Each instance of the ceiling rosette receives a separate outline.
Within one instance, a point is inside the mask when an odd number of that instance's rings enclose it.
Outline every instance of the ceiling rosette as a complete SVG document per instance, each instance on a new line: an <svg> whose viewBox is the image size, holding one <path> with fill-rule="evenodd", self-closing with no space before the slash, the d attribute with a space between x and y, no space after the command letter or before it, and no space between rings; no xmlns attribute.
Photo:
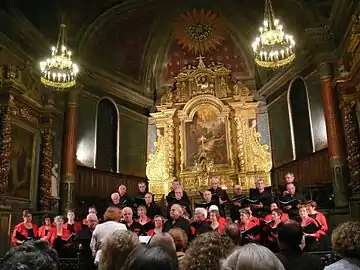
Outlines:
<svg viewBox="0 0 360 270"><path fill-rule="evenodd" d="M226 29L222 21L217 14L210 11L206 11L204 10L198 11L195 10L191 12L187 12L183 14L175 21L174 25L174 29L173 33L176 40L184 49L196 55L202 54L216 50L220 46L225 39L226 33Z"/></svg>

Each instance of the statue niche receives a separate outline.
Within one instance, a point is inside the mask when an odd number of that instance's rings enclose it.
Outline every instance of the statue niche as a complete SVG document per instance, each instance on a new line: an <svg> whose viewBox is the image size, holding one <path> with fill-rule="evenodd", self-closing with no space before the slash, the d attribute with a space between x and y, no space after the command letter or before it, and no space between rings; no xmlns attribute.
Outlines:
<svg viewBox="0 0 360 270"><path fill-rule="evenodd" d="M231 76L231 71L219 63L212 63L207 67L203 61L204 57L198 57L198 66L188 65L183 68L175 79L175 83L164 92L157 107L157 112L151 114L149 124L154 125L163 132L158 134L155 153L149 155L146 169L150 190L158 196L167 194L172 180L176 178L181 180L183 186L190 196L194 196L198 194L197 190L207 188L211 177L215 176L219 178L223 187L231 187L235 184L241 184L244 190L254 187L254 176L262 177L266 183L270 185L270 170L272 166L271 154L267 146L260 143L260 134L257 130L257 116L259 103L255 101L249 89L240 81L235 80Z"/></svg>

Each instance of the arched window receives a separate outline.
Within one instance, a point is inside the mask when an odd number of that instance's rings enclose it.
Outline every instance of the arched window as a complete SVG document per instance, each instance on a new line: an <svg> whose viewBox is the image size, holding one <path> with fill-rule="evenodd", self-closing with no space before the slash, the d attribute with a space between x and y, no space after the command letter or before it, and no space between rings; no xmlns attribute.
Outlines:
<svg viewBox="0 0 360 270"><path fill-rule="evenodd" d="M107 98L103 98L105 99L100 100L97 107L96 126L96 145L95 164L95 168L108 171L117 172L118 170L118 146L119 134L118 136L119 118L118 111L116 105L112 101Z"/></svg>
<svg viewBox="0 0 360 270"><path fill-rule="evenodd" d="M293 154L293 159L299 159L305 157L314 152L313 143L312 127L310 109L307 88L305 81L302 78L298 77L290 83L287 94L288 100L288 105L289 115L291 134Z"/></svg>

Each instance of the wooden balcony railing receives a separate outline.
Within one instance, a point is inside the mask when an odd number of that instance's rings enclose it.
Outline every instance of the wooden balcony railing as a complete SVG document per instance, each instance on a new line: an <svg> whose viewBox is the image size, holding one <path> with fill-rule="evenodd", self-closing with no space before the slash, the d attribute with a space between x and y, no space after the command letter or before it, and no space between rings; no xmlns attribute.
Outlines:
<svg viewBox="0 0 360 270"><path fill-rule="evenodd" d="M120 184L124 184L127 188L127 194L131 196L135 195L137 188L137 183L141 181L145 181L147 179L144 177L140 177L118 173L115 173L104 171L82 166L77 166L77 171L75 187L75 197L95 197L103 199L109 199L110 194L115 191Z"/></svg>
<svg viewBox="0 0 360 270"><path fill-rule="evenodd" d="M283 183L285 174L290 171L294 173L296 181L302 186L312 187L317 186L322 186L331 184L331 174L329 166L329 159L327 149L325 149L312 154L312 155L302 159L296 160L292 162L273 169L272 174L272 181L274 186L282 185Z"/></svg>

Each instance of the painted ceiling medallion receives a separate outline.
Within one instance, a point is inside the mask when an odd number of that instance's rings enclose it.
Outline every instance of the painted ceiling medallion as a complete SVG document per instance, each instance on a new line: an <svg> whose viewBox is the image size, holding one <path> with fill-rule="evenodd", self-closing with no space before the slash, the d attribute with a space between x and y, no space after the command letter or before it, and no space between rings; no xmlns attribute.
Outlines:
<svg viewBox="0 0 360 270"><path fill-rule="evenodd" d="M225 38L225 28L222 22L216 13L209 11L203 10L199 11L193 10L195 11L183 13L180 18L175 21L174 28L174 36L177 41L182 47L190 52L194 53L195 55L202 54L216 50L222 43Z"/></svg>

